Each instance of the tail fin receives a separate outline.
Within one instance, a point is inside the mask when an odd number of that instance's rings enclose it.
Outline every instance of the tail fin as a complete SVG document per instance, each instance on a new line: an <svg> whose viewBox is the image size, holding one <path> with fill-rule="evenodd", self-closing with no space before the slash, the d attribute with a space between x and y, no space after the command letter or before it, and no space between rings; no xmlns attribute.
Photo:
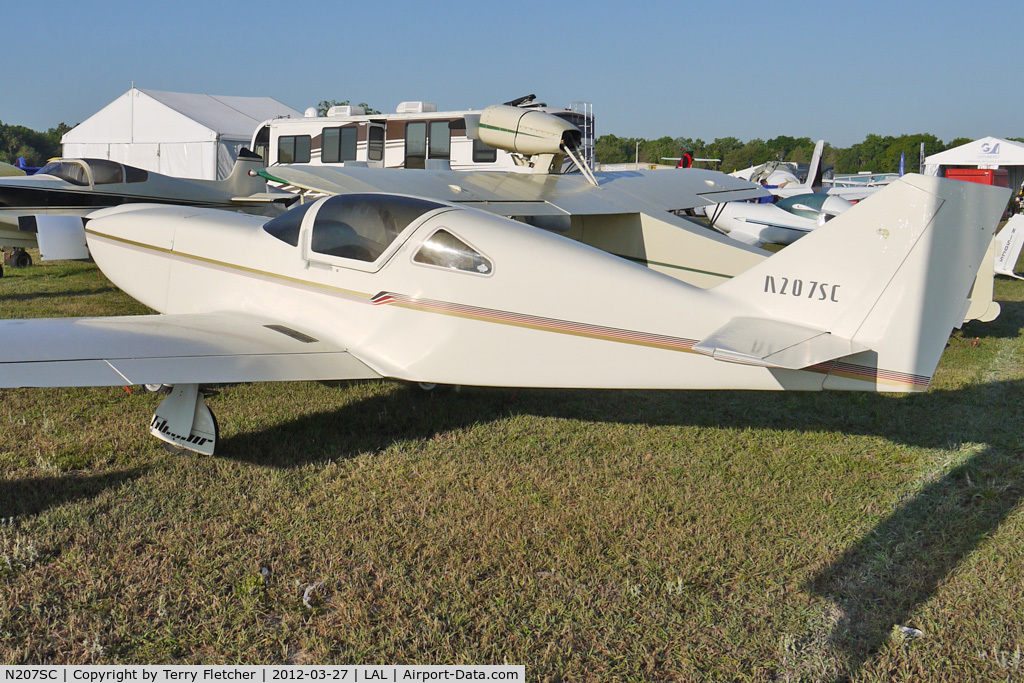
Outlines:
<svg viewBox="0 0 1024 683"><path fill-rule="evenodd" d="M818 192L822 186L823 168L821 163L823 152L824 140L818 140L815 146L809 166L807 177L803 185L815 192Z"/></svg>
<svg viewBox="0 0 1024 683"><path fill-rule="evenodd" d="M266 191L266 180L255 173L264 167L263 159L246 148L242 148L235 162L231 172L223 181L218 181L223 188L237 196L245 196Z"/></svg>
<svg viewBox="0 0 1024 683"><path fill-rule="evenodd" d="M736 307L753 307L753 318L736 319L711 337L734 342L746 335L734 348L774 347L770 355L761 354L764 364L787 368L811 368L828 374L822 388L897 391L924 390L933 374L951 330L962 323L968 304L967 297L1007 200L1008 189L915 175L900 179L773 256L713 290L733 299ZM774 329L765 340L755 336L759 321ZM730 348L720 347L725 357Z"/></svg>
<svg viewBox="0 0 1024 683"><path fill-rule="evenodd" d="M1013 216L996 236L995 273L1018 279L1024 279L1020 276L1016 275L1013 270L1020 255L1021 249L1024 244L1024 213Z"/></svg>

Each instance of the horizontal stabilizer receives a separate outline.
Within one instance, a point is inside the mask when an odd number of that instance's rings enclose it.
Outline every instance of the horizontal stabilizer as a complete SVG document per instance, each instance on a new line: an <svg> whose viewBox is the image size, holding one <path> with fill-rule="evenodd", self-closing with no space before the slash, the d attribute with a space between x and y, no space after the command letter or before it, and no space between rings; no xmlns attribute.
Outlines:
<svg viewBox="0 0 1024 683"><path fill-rule="evenodd" d="M718 360L791 369L801 369L866 350L867 347L823 331L777 320L754 318L735 318L693 347L695 351L709 355Z"/></svg>

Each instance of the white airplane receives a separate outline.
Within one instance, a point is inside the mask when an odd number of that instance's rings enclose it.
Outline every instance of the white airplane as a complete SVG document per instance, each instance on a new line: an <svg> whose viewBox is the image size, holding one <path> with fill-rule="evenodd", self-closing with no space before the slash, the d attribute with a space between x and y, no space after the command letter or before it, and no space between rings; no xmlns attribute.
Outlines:
<svg viewBox="0 0 1024 683"><path fill-rule="evenodd" d="M0 321L0 388L167 384L174 387L150 421L150 433L173 447L210 455L218 440L218 427L203 398L203 384L267 381L390 378L412 382L493 386L594 388L921 391L927 389L951 330L962 322L965 299L1009 194L1007 189L910 175L778 253L713 289L701 289L556 234L457 204L390 194L342 194L297 207L273 220L212 209L135 205L100 210L86 225L88 244L96 263L119 288L160 313L148 316Z"/></svg>
<svg viewBox="0 0 1024 683"><path fill-rule="evenodd" d="M710 226L745 244L759 246L765 243L788 245L854 206L851 202L840 197L823 193L810 193L785 197L772 204L745 202L729 202L706 208L705 212Z"/></svg>
<svg viewBox="0 0 1024 683"><path fill-rule="evenodd" d="M243 149L228 178L217 181L177 178L102 159L57 159L49 162L32 175L0 177L0 248L13 248L12 259L17 266L31 266L31 259L24 249L37 246L37 217L57 215L79 218L100 208L135 202L150 202L244 210L265 215L277 215L283 210L274 206L296 201L294 195L281 191L267 192L266 181L255 174L262 166L262 159ZM78 226L76 242L83 243L80 220L69 223ZM69 256L50 257L43 248L40 255L44 260ZM85 252L69 258L87 258Z"/></svg>
<svg viewBox="0 0 1024 683"><path fill-rule="evenodd" d="M823 178L822 160L824 144L824 140L817 140L809 165L807 176L802 180L796 176L796 164L774 161L736 171L729 175L763 185L773 196L782 198L811 193L823 193L841 198L854 203L872 195L880 189L882 185L871 185L864 183L844 185L833 184L826 187Z"/></svg>

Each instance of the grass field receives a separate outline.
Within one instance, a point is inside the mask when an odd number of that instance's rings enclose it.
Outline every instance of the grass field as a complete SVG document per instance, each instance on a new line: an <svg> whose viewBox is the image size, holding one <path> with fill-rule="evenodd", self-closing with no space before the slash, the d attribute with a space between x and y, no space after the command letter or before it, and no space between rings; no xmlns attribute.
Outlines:
<svg viewBox="0 0 1024 683"><path fill-rule="evenodd" d="M225 386L208 402L218 417L222 438L216 457L172 456L145 432L159 398L137 389L0 390L0 663L524 663L529 680L963 681L1024 679L1024 407L1024 282L1001 279L995 284L1003 315L993 323L969 325L952 337L929 392L915 396L717 392L608 392L466 389L424 396L396 382ZM9 271L0 282L0 318L145 313L87 264L59 264Z"/></svg>

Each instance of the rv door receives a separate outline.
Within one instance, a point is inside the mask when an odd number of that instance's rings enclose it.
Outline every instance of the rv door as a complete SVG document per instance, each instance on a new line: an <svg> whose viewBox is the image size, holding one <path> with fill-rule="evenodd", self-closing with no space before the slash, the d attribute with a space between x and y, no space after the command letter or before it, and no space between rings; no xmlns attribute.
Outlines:
<svg viewBox="0 0 1024 683"><path fill-rule="evenodd" d="M376 122L372 121L368 123L367 138L367 164L371 167L384 168L385 146L385 124L381 122Z"/></svg>
<svg viewBox="0 0 1024 683"><path fill-rule="evenodd" d="M270 166L269 152L270 148L270 127L265 125L256 132L253 138L251 151L260 156L263 160L264 166Z"/></svg>

